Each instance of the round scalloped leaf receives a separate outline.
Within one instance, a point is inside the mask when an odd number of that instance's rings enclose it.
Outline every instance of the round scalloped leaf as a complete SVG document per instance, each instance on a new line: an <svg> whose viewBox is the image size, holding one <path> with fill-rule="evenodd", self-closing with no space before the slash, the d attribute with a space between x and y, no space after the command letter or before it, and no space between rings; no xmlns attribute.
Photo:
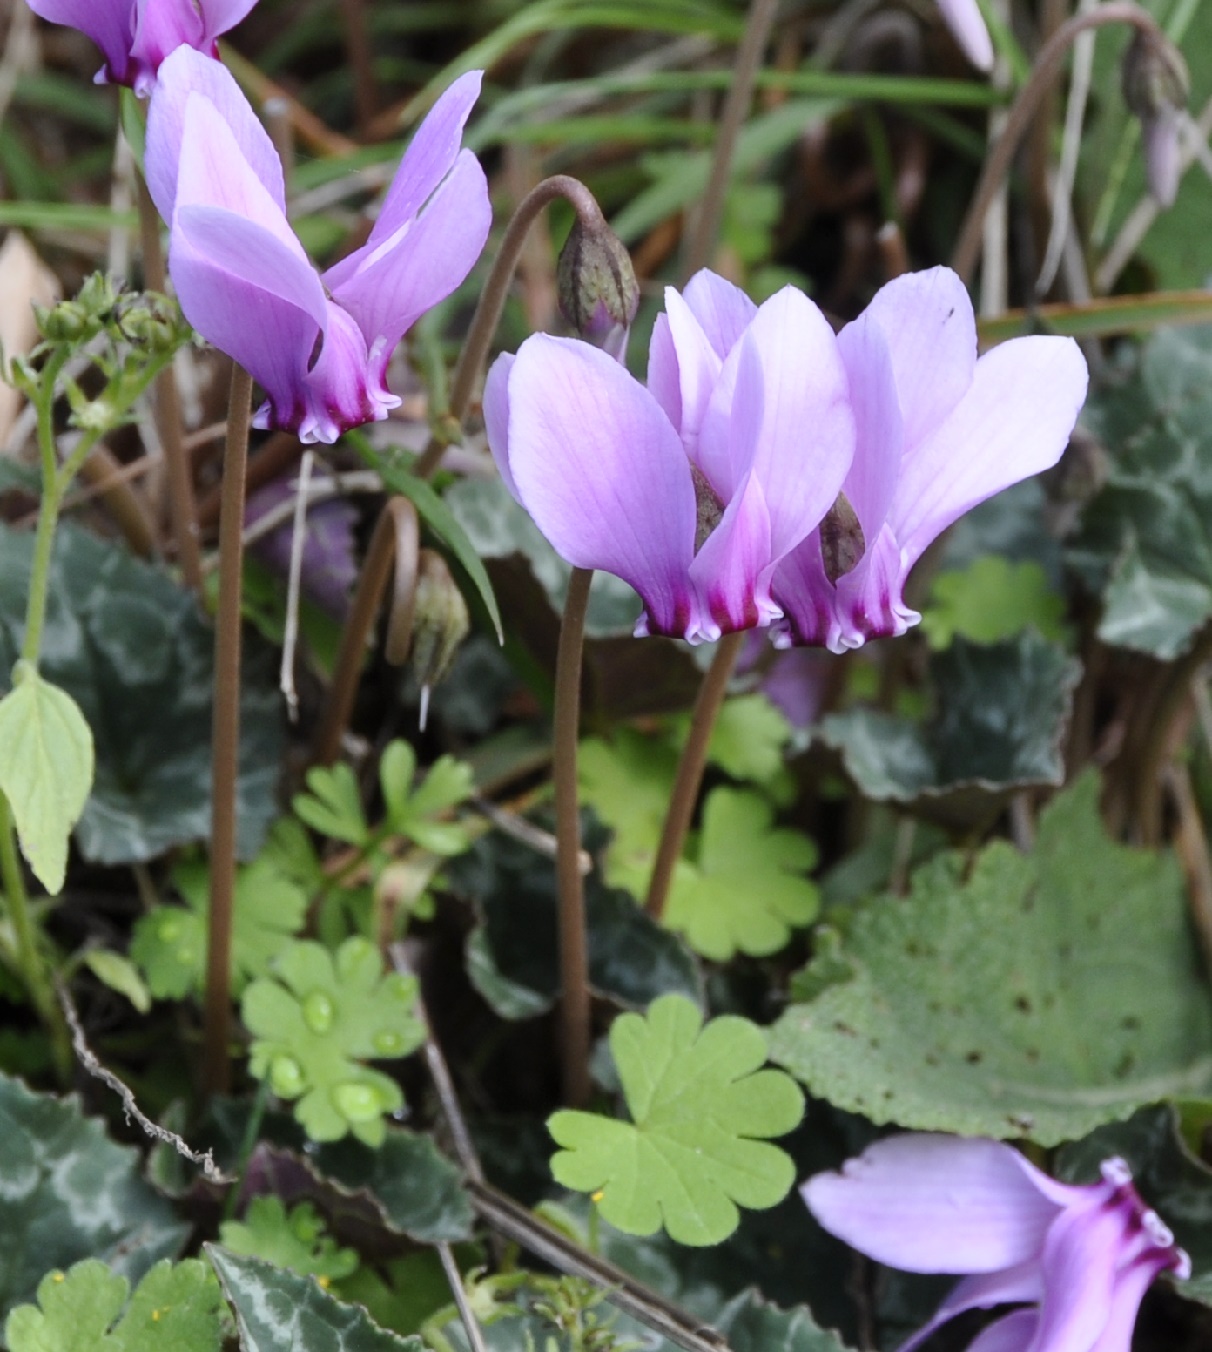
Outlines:
<svg viewBox="0 0 1212 1352"><path fill-rule="evenodd" d="M1212 1085L1212 1005L1190 936L1182 878L1172 856L1128 848L1107 839L1098 817L1098 776L1089 773L1056 799L1041 816L1035 849L1028 856L999 841L975 858L948 853L915 872L909 897L877 897L856 915L816 999L790 1008L771 1031L772 1058L796 1074L815 1094L878 1123L996 1137L1027 1137L1047 1146L1076 1137L1164 1096L1203 1091Z"/></svg>

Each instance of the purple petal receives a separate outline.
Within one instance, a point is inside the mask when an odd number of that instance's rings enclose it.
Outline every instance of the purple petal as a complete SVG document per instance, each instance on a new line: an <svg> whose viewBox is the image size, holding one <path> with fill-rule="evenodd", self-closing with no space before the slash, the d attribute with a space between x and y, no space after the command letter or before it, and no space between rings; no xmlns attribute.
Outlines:
<svg viewBox="0 0 1212 1352"><path fill-rule="evenodd" d="M102 50L106 64L97 77L98 82L106 78L118 83L125 83L129 80L130 52L134 11L132 0L29 0L29 7L35 14L52 23L73 27L87 35Z"/></svg>
<svg viewBox="0 0 1212 1352"><path fill-rule="evenodd" d="M1140 1305L1148 1288L1166 1265L1158 1255L1152 1254L1140 1258L1118 1274L1103 1329L1088 1352L1130 1352L1133 1333Z"/></svg>
<svg viewBox="0 0 1212 1352"><path fill-rule="evenodd" d="M225 66L187 47L180 47L162 63L149 108L145 159L148 188L162 217L171 223L178 189L178 177L187 106L195 93L210 102L229 128L242 157L284 216L286 208L281 162L270 139Z"/></svg>
<svg viewBox="0 0 1212 1352"><path fill-rule="evenodd" d="M207 43L213 42L217 37L233 28L244 19L254 6L258 0L200 0L204 38Z"/></svg>
<svg viewBox="0 0 1212 1352"><path fill-rule="evenodd" d="M482 399L482 408L488 444L504 483L513 497L519 499L509 462L509 378L516 358L513 354L503 353L494 362L488 371Z"/></svg>
<svg viewBox="0 0 1212 1352"><path fill-rule="evenodd" d="M680 412L673 424L679 431L688 456L706 475L718 494L726 501L732 497L735 487L728 463L718 464L703 461L699 447L700 429L720 376L722 362L696 317L679 293L671 287L666 289L665 336L650 349L649 382L667 415L672 414L674 401L670 392L673 387L678 391L676 405ZM668 368L670 354L674 359L676 374Z"/></svg>
<svg viewBox="0 0 1212 1352"><path fill-rule="evenodd" d="M978 1335L968 1347L968 1352L1022 1352L1033 1345L1039 1321L1037 1310L1020 1310L1012 1313L990 1325Z"/></svg>
<svg viewBox="0 0 1212 1352"><path fill-rule="evenodd" d="M687 305L698 321L709 342L722 361L726 357L757 312L754 302L739 288L707 269L702 269L692 277L682 294Z"/></svg>
<svg viewBox="0 0 1212 1352"><path fill-rule="evenodd" d="M141 73L136 80L136 93L150 92L159 68L168 55L183 45L202 52L204 44L212 49L204 53L207 59L214 60L213 37L206 45L202 17L191 0L142 0L136 6L136 18L131 54Z"/></svg>
<svg viewBox="0 0 1212 1352"><path fill-rule="evenodd" d="M815 722L824 704L834 667L830 659L821 653L809 648L797 648L779 654L761 681L761 691L785 716L795 729L805 729Z"/></svg>
<svg viewBox="0 0 1212 1352"><path fill-rule="evenodd" d="M961 1313L973 1309L988 1309L1000 1305L1039 1301L1043 1293L1043 1283L1038 1260L1032 1259L1013 1267L966 1277L953 1288L929 1322L901 1346L898 1352L912 1352L944 1324ZM1036 1311L1030 1311L1032 1325L1037 1319Z"/></svg>
<svg viewBox="0 0 1212 1352"><path fill-rule="evenodd" d="M676 432L653 397L612 358L584 342L535 335L522 344L509 375L508 463L521 501L555 549L574 566L608 570L630 583L645 601L651 631L678 635L711 622L695 603L687 575L693 556L697 511L689 464Z"/></svg>
<svg viewBox="0 0 1212 1352"><path fill-rule="evenodd" d="M380 377L396 344L415 320L456 289L472 269L487 239L492 216L485 174L471 151L460 152L455 165L419 216L402 222L396 231L358 252L356 268L349 272L346 259L323 276L335 300L353 316L373 353Z"/></svg>
<svg viewBox="0 0 1212 1352"><path fill-rule="evenodd" d="M847 378L832 329L817 307L800 292L788 286L761 306L726 366L737 360L737 374L730 419L730 451L734 477L739 480L748 469L761 484L770 516L771 558L777 561L809 535L838 496L854 452L854 419L850 410ZM704 451L709 439L704 425Z"/></svg>
<svg viewBox="0 0 1212 1352"><path fill-rule="evenodd" d="M907 453L889 520L909 566L941 531L974 506L1008 486L1054 465L1063 452L1087 392L1086 360L1072 338L1028 337L1012 340L992 350L978 361L971 386L952 414L930 438Z"/></svg>
<svg viewBox="0 0 1212 1352"><path fill-rule="evenodd" d="M845 327L838 337L838 346L846 369L855 424L855 451L843 488L869 541L875 538L886 520L899 478L905 442L904 420L885 334L878 324L859 321Z"/></svg>
<svg viewBox="0 0 1212 1352"><path fill-rule="evenodd" d="M1091 1189L1088 1204L1072 1206L1057 1217L1047 1237L1041 1262L1044 1285L1037 1342L1040 1348L1064 1352L1088 1352L1105 1332L1116 1286L1116 1275L1128 1238L1125 1232L1125 1208L1099 1200L1099 1189Z"/></svg>
<svg viewBox="0 0 1212 1352"><path fill-rule="evenodd" d="M916 1272L990 1273L1026 1262L1038 1255L1059 1209L1037 1187L1036 1172L1009 1147L995 1141L928 1134L908 1134L882 1139L845 1165L842 1173L818 1174L802 1187L805 1200L821 1226L865 1254L888 1265Z"/></svg>
<svg viewBox="0 0 1212 1352"><path fill-rule="evenodd" d="M953 35L972 63L979 69L987 71L993 67L994 55L991 40L976 0L938 0L940 10Z"/></svg>
<svg viewBox="0 0 1212 1352"><path fill-rule="evenodd" d="M351 317L336 304L328 305L328 324L323 345L303 384L303 412L301 417L292 414L289 420L270 421L266 416L253 424L260 427L278 426L297 431L302 442L334 442L344 431L367 422L383 420L402 400L383 386L359 328Z"/></svg>
<svg viewBox="0 0 1212 1352"><path fill-rule="evenodd" d="M761 627L782 616L770 596L771 520L758 478L750 474L695 557L689 571L712 622L685 636L692 642L717 640L722 633Z"/></svg>

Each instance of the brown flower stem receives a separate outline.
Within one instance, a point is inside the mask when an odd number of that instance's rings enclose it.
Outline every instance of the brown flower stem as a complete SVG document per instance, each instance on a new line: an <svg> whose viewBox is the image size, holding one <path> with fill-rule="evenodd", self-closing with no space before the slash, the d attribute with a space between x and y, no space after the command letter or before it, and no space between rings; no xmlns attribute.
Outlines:
<svg viewBox="0 0 1212 1352"><path fill-rule="evenodd" d="M245 482L251 410L252 377L236 364L232 374L223 475L223 502L220 520L218 605L216 614L212 754L212 811L210 900L203 1030L203 1086L209 1093L225 1093L229 1085L228 1032L230 1023L232 934L236 861L236 804L239 750L241 623L241 594Z"/></svg>
<svg viewBox="0 0 1212 1352"><path fill-rule="evenodd" d="M1169 42L1152 16L1139 6L1126 0L1113 0L1092 11L1075 16L1062 25L1041 49L1036 58L1030 77L1020 90L1009 112L1004 129L986 162L960 231L951 266L966 284L970 281L981 247L984 218L992 200L1008 174L1015 154L1038 108L1060 72L1071 45L1082 31L1114 23L1129 23L1164 44Z"/></svg>
<svg viewBox="0 0 1212 1352"><path fill-rule="evenodd" d="M559 955L561 982L560 1018L563 1100L575 1108L585 1105L589 1096L590 993L589 989L586 926L580 858L580 829L577 778L577 760L584 626L593 571L574 567L570 575L560 634L555 679L553 778L556 816Z"/></svg>
<svg viewBox="0 0 1212 1352"><path fill-rule="evenodd" d="M722 219L733 158L740 130L749 108L762 56L778 9L778 0L751 0L731 84L721 114L708 182L698 212L693 236L684 260L684 274L688 278L710 263Z"/></svg>
<svg viewBox="0 0 1212 1352"><path fill-rule="evenodd" d="M460 425L469 405L502 313L529 228L539 213L554 200L561 197L568 201L587 230L597 229L605 222L594 195L579 180L566 175L555 175L542 181L526 195L512 216L472 319L466 340L452 376L448 410L451 425ZM414 472L423 479L431 476L438 466L448 443L440 437L433 437L414 467Z"/></svg>
<svg viewBox="0 0 1212 1352"><path fill-rule="evenodd" d="M364 0L342 0L339 7L344 31L346 55L353 79L356 122L360 138L366 139L378 107L378 94L374 71Z"/></svg>
<svg viewBox="0 0 1212 1352"><path fill-rule="evenodd" d="M131 550L142 559L155 556L157 546L155 528L143 497L133 490L124 473L125 469L104 446L96 445L80 465L79 478L100 497ZM62 507L69 506L66 499Z"/></svg>
<svg viewBox="0 0 1212 1352"><path fill-rule="evenodd" d="M388 660L402 663L410 646L418 562L419 529L415 508L404 496L395 496L385 505L376 524L342 634L331 685L313 747L312 763L327 765L336 760L352 710L366 647L390 579L394 578L387 642Z"/></svg>
<svg viewBox="0 0 1212 1352"><path fill-rule="evenodd" d="M165 458L171 511L178 558L186 585L198 595L202 589L202 574L197 512L189 458L184 448L182 415L174 368L170 361L157 375L155 383L154 414L157 432ZM166 270L160 235L160 220L142 176L136 175L138 183L138 203L145 289L162 293L166 291Z"/></svg>
<svg viewBox="0 0 1212 1352"><path fill-rule="evenodd" d="M676 863L681 855L701 786L711 735L745 636L744 630L724 635L719 641L710 667L705 676L696 701L686 742L681 755L645 903L646 912L657 921L662 918Z"/></svg>

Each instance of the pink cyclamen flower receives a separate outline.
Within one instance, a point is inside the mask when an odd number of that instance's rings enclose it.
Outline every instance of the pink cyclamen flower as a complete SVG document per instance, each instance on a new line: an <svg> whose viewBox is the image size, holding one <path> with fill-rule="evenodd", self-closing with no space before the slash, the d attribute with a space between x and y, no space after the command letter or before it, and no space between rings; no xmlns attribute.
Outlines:
<svg viewBox="0 0 1212 1352"><path fill-rule="evenodd" d="M969 59L978 68L987 72L993 67L994 53L991 40L977 0L938 0L939 8L954 37Z"/></svg>
<svg viewBox="0 0 1212 1352"><path fill-rule="evenodd" d="M141 97L151 92L160 64L182 44L213 58L217 56L217 38L240 22L249 12L257 0L27 0L34 13L51 22L76 28L87 35L101 49L106 61L95 77L97 83L111 82L131 86Z"/></svg>
<svg viewBox="0 0 1212 1352"><path fill-rule="evenodd" d="M869 638L902 634L921 617L905 604L902 593L909 572L928 545L965 512L1006 487L1054 465L1063 452L1087 391L1087 365L1072 338L1028 336L1000 344L978 360L975 321L969 295L957 275L944 267L898 277L880 290L865 311L837 335L857 426L856 450L843 490L861 526L863 550L857 564L840 575L826 572L818 531L784 561L775 576L773 594L788 620L779 641L824 645L836 652L860 646Z"/></svg>
<svg viewBox="0 0 1212 1352"><path fill-rule="evenodd" d="M331 442L350 427L382 418L401 401L384 385L387 360L409 326L463 282L483 248L492 220L486 178L474 154L461 148L462 130L480 89L480 72L465 74L445 92L418 129L394 178L366 245L318 275L287 220L282 164L267 134L224 66L182 46L163 63L149 109L146 154L147 182L154 201L171 228L169 268L184 314L198 332L244 367L262 386L268 398L254 417L254 426L295 430L303 441Z"/></svg>
<svg viewBox="0 0 1212 1352"><path fill-rule="evenodd" d="M795 288L786 288L757 308L740 290L704 270L680 294L670 287L653 335L646 389L609 355L582 341L536 335L494 363L485 386L484 407L489 443L506 484L558 552L574 566L610 571L633 585L645 604L636 631L711 641L728 632L765 625L782 616L769 591L777 564L814 529L835 499L853 455L854 424L838 342L818 308Z"/></svg>
<svg viewBox="0 0 1212 1352"><path fill-rule="evenodd" d="M801 1189L808 1206L823 1228L878 1262L912 1272L966 1274L930 1321L904 1344L899 1352L911 1352L943 1324L963 1311L1010 1304L1027 1305L990 1324L971 1344L968 1352L1128 1352L1139 1305L1150 1283L1165 1270L1184 1280L1190 1275L1190 1261L1158 1216L1141 1201L1124 1160L1105 1160L1100 1183L1084 1186L1064 1185L1043 1174L1012 1148L998 1141L908 1133L878 1141L838 1172L815 1175Z"/></svg>

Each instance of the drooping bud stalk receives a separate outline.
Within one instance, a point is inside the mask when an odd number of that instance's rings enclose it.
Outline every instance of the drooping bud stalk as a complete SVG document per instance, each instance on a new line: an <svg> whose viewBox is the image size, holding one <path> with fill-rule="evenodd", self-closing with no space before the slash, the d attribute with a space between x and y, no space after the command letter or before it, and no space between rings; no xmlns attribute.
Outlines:
<svg viewBox="0 0 1212 1352"><path fill-rule="evenodd" d="M1141 122L1146 175L1150 191L1161 206L1171 206L1177 193L1180 173L1180 132L1189 94L1189 76L1186 62L1178 48L1158 33L1138 27L1124 57L1122 68L1122 90L1125 103Z"/></svg>
<svg viewBox="0 0 1212 1352"><path fill-rule="evenodd" d="M604 219L588 225L582 216L578 215L560 254L557 267L557 293L561 312L580 337L597 345L621 362L624 358L629 331L638 307L639 289L629 252Z"/></svg>
<svg viewBox="0 0 1212 1352"><path fill-rule="evenodd" d="M865 553L866 545L863 530L853 507L842 491L822 520L819 529L824 572L830 583L836 585L838 579L853 570Z"/></svg>
<svg viewBox="0 0 1212 1352"><path fill-rule="evenodd" d="M415 594L410 665L421 691L420 727L425 730L430 689L443 678L459 646L469 631L470 621L466 603L443 558L432 550L424 549L420 552Z"/></svg>

